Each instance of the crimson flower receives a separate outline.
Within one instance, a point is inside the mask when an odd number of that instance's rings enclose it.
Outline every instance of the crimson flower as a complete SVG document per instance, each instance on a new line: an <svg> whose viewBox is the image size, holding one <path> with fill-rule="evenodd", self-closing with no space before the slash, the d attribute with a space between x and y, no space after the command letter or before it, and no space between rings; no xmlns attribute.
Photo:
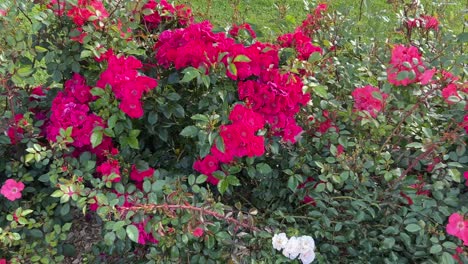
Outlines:
<svg viewBox="0 0 468 264"><path fill-rule="evenodd" d="M204 232L204 230L202 228L198 227L194 230L193 230L192 234L196 237L200 237L203 236Z"/></svg>

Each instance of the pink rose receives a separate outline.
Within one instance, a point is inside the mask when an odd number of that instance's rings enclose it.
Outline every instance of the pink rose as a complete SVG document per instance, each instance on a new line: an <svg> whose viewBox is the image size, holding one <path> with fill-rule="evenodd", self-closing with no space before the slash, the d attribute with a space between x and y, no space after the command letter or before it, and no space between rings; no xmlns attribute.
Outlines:
<svg viewBox="0 0 468 264"><path fill-rule="evenodd" d="M22 194L21 193L25 186L22 182L16 182L16 181L12 179L8 179L0 189L0 193L8 199L8 200L13 201L17 199L21 198Z"/></svg>

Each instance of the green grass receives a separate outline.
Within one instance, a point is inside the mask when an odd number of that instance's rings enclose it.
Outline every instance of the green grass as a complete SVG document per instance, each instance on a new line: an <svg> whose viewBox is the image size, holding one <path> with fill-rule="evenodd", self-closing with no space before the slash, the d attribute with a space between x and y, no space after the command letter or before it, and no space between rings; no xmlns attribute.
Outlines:
<svg viewBox="0 0 468 264"><path fill-rule="evenodd" d="M235 23L249 22L265 33L275 35L291 31L305 19L308 13L303 0L179 0L175 2L186 4L192 8L197 20L209 20L215 25L223 28ZM309 7L314 8L318 2L326 2L331 9L339 12L354 21L358 21L358 28L353 28L353 33L369 37L382 38L393 32L398 25L396 15L402 8L390 3L392 0L329 0L321 1L309 0ZM467 20L468 1L464 0L421 0L427 14L437 16L441 22L442 28L449 28L457 34L463 31L463 18ZM399 0L393 0L393 2L399 2Z"/></svg>

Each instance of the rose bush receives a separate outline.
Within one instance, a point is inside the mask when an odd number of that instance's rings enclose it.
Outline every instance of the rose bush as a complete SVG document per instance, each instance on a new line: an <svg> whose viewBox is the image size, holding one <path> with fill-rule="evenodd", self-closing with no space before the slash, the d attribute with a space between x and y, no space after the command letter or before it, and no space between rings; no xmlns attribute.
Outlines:
<svg viewBox="0 0 468 264"><path fill-rule="evenodd" d="M74 231L74 217L79 214L101 221L101 239L94 242L92 252L82 252L90 262L112 261L158 263L181 262L201 263L246 262L280 263L298 258L301 262L399 263L418 262L453 263L467 261L468 228L466 135L468 131L466 67L466 33L455 35L434 17L424 14L422 5L400 4L403 11L399 22L404 31L385 42L357 42L348 29L357 23L320 3L293 33L282 34L273 42L262 42L248 24L236 25L226 31L216 31L209 21L198 22L187 6L158 1L51 0L20 3L11 0L1 4L0 76L4 110L0 124L4 133L0 137L0 212L0 256L12 263L56 263L76 254L75 246L69 242L69 233Z"/></svg>

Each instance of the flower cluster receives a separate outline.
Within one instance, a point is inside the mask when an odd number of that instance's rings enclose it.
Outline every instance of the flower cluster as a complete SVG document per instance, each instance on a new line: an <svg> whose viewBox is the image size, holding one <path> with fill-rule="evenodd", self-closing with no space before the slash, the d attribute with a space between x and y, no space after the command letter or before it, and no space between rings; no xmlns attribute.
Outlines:
<svg viewBox="0 0 468 264"><path fill-rule="evenodd" d="M240 104L237 104L231 112L229 118L232 124L224 125L220 128L220 135L223 140L225 149L221 151L214 145L211 150L211 153L202 159L198 160L194 163L194 169L208 176L207 181L213 184L217 184L219 180L213 176L213 172L219 170L220 163L228 163L232 162L234 158L261 156L264 154L264 137L256 135L256 132L264 127L265 122L262 116Z"/></svg>
<svg viewBox="0 0 468 264"><path fill-rule="evenodd" d="M120 167L120 165L118 161L113 159L108 159L108 160L104 162L96 168L96 172L100 174L105 182L120 182L121 178Z"/></svg>
<svg viewBox="0 0 468 264"><path fill-rule="evenodd" d="M302 22L302 25L297 29L301 31L302 31L305 35L310 37L311 36L320 28L320 21L323 17L323 16L327 9L327 4L323 3L317 5L316 9L314 10L314 14L308 14L306 19Z"/></svg>
<svg viewBox="0 0 468 264"><path fill-rule="evenodd" d="M154 237L152 233L153 232L148 232L145 230L149 219L148 218L143 221L139 223L135 224L134 222L133 226L134 224L137 228L139 232L138 243L144 245L148 243L151 243L156 244L160 242L156 239Z"/></svg>
<svg viewBox="0 0 468 264"><path fill-rule="evenodd" d="M120 100L120 104L119 106L122 111L133 118L140 118L143 114L143 108L141 103L141 99L144 92L148 92L156 87L158 84L155 79L145 76L139 75L138 69L142 68L142 63L132 56L128 57L122 56L119 57L113 54L112 54L107 57L108 67L100 76L100 78L97 83L97 86L104 89L106 85L110 85L116 98Z"/></svg>
<svg viewBox="0 0 468 264"><path fill-rule="evenodd" d="M7 135L10 139L11 144L16 145L19 141L23 136L24 131L24 127L28 125L28 121L25 119L23 114L16 114L14 118L14 124L13 124L9 127L7 131Z"/></svg>
<svg viewBox="0 0 468 264"><path fill-rule="evenodd" d="M302 130L297 124L294 117L299 111L301 105L305 105L310 99L310 94L304 94L302 90L303 84L300 78L294 74L290 73L282 74L279 70L273 69L263 73L261 77L257 80L250 80L238 83L238 88L239 98L244 101L256 112L261 114L270 126L272 135L281 136L286 141L293 143L297 141L297 137Z"/></svg>
<svg viewBox="0 0 468 264"><path fill-rule="evenodd" d="M408 19L406 22L406 27L409 29L417 28L421 28L426 30L430 30L432 29L436 31L440 30L439 29L439 22L437 18L427 15L422 15L418 17L413 19Z"/></svg>
<svg viewBox="0 0 468 264"><path fill-rule="evenodd" d="M407 47L403 45L396 45L392 50L390 65L387 70L388 81L393 84L396 85L406 86L410 84L418 82L425 71L425 67L423 63L421 55L419 51L416 47L412 46Z"/></svg>
<svg viewBox="0 0 468 264"><path fill-rule="evenodd" d="M352 96L355 102L354 105L355 110L360 111L364 111L368 112L371 116L375 118L379 112L381 112L384 106L385 101L388 96L387 94L383 93L376 87L368 85L364 87L357 88L352 92Z"/></svg>
<svg viewBox="0 0 468 264"><path fill-rule="evenodd" d="M311 54L315 52L322 54L323 50L320 47L313 45L311 39L305 35L302 31L297 31L294 33L288 33L278 37L278 41L280 45L284 48L286 47L290 47L294 48L297 52L298 56L296 57L300 60L308 60Z"/></svg>
<svg viewBox="0 0 468 264"><path fill-rule="evenodd" d="M257 37L255 32L250 25L251 24L245 23L244 23L240 25L236 25L234 24L228 32L230 36L236 38L239 36L239 32L242 30L247 31L250 36L253 40L254 39Z"/></svg>
<svg viewBox="0 0 468 264"><path fill-rule="evenodd" d="M441 92L442 96L447 104L451 105L456 103L460 101L461 99L460 95L458 94L458 90L459 90L456 82L460 79L451 73L443 70L442 73L442 79L441 81L447 85L443 88Z"/></svg>
<svg viewBox="0 0 468 264"><path fill-rule="evenodd" d="M464 216L457 213L453 213L449 218L449 221L446 227L447 233L451 235L455 236L463 241L465 246L468 246L468 220L465 219Z"/></svg>
<svg viewBox="0 0 468 264"><path fill-rule="evenodd" d="M282 254L292 260L299 257L303 264L307 264L312 263L315 258L315 242L313 238L309 236L305 236L297 237L293 236L289 240L285 233L282 233L273 235L272 242L273 248L280 251L283 250Z"/></svg>
<svg viewBox="0 0 468 264"><path fill-rule="evenodd" d="M306 104L311 97L302 91L303 84L299 77L291 73L281 73L278 69L279 60L278 48L273 45L257 42L247 47L242 44L235 43L233 39L229 38L223 33L213 33L211 23L206 22L191 24L186 28L166 31L162 32L155 46L156 58L159 64L166 68L173 66L177 69L181 69L190 66L197 68L203 67L208 71L218 62L223 63L227 69L226 76L234 80L239 80L238 85L239 98L245 102L247 106L257 113L261 114L266 121L271 126L273 135L280 136L286 141L294 143L302 129L297 124L294 117L299 111L300 106ZM285 45L294 45L299 51L301 58L306 59L314 52L321 52L320 48L312 45L311 40L299 31L295 35L285 36ZM217 168L216 162L208 162L213 160L209 156L206 163L211 165L205 167L203 171L207 172ZM221 61L217 60L223 54ZM244 59L236 59L240 57Z"/></svg>
<svg viewBox="0 0 468 264"><path fill-rule="evenodd" d="M21 198L22 194L21 192L22 192L25 186L23 182L18 181L18 182L12 179L7 179L5 183L3 185L0 190L0 194L1 194L6 198L11 201L13 201Z"/></svg>
<svg viewBox="0 0 468 264"><path fill-rule="evenodd" d="M207 21L192 24L187 27L173 30L168 30L164 31L160 34L159 39L154 48L156 51L156 59L161 66L168 68L173 65L177 69L181 69L190 66L197 68L202 66L208 69L218 60L218 54L222 53L223 44L227 39L223 33L212 33L212 25Z"/></svg>
<svg viewBox="0 0 468 264"><path fill-rule="evenodd" d="M90 87L86 85L86 80L80 75L75 73L71 80L66 81L64 91L58 93L52 103L50 119L46 129L47 138L51 141L56 142L56 141L61 129L67 129L68 127L72 127L72 137L74 141L72 145L79 148L88 147L91 145L90 137L95 127L99 126L104 128L104 122L101 117L91 113L88 104L93 98L90 92Z"/></svg>
<svg viewBox="0 0 468 264"><path fill-rule="evenodd" d="M142 190L142 187L144 179L152 177L155 171L155 169L151 168L149 168L143 171L138 170L136 167L136 165L132 165L130 176L130 179L136 182L135 184L138 189Z"/></svg>
<svg viewBox="0 0 468 264"><path fill-rule="evenodd" d="M103 4L101 0L78 0L77 5L73 5L69 11L68 10L67 16L79 27L83 26L84 24L92 18L94 18L94 21L101 21L109 17L109 15ZM61 10L62 6L58 6L59 10Z"/></svg>
<svg viewBox="0 0 468 264"><path fill-rule="evenodd" d="M193 18L191 10L184 5L175 5L170 4L165 0L157 1L153 0L149 0L142 8L143 11L149 12L149 14L143 14L143 20L149 29L156 29L162 23L166 23L176 21L179 26L183 27L187 26L193 22Z"/></svg>

